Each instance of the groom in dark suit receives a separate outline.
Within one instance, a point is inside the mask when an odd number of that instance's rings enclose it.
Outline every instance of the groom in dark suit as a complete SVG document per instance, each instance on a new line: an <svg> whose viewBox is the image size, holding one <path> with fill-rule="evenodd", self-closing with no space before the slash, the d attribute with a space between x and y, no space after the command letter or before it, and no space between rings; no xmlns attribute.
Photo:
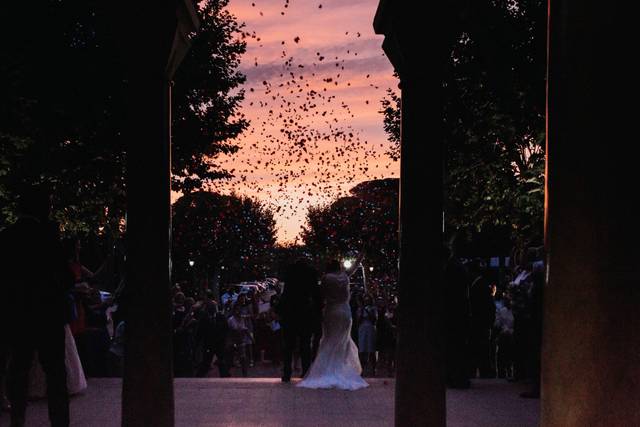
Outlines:
<svg viewBox="0 0 640 427"><path fill-rule="evenodd" d="M317 292L318 282L318 274L305 258L300 258L287 268L284 278L285 285L280 303L277 308L281 320L283 339L283 357L284 363L282 381L289 382L291 378L293 351L298 341L302 366L302 377L306 375L311 363L311 337L314 331L314 324L319 316L318 309L321 305L319 292Z"/></svg>
<svg viewBox="0 0 640 427"><path fill-rule="evenodd" d="M28 376L36 351L46 376L50 423L53 427L65 427L69 425L69 404L66 381L65 358L65 333L64 326L67 313L66 294L73 282L61 246L56 225L49 220L51 200L50 194L46 189L33 187L22 191L19 201L20 216L17 222L0 233L0 257L2 276L0 286L1 343L10 357L7 386L11 407L11 426L24 426L28 389Z"/></svg>

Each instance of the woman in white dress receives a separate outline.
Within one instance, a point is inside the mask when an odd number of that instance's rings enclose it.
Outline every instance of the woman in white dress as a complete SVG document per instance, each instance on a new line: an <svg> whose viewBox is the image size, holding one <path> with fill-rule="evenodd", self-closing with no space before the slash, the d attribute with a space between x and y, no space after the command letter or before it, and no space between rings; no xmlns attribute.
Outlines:
<svg viewBox="0 0 640 427"><path fill-rule="evenodd" d="M74 339L71 333L70 327L67 323L65 326L65 362L67 381L67 387L69 395L77 394L83 391L87 388L87 384L83 369L80 361ZM37 399L46 397L46 376L36 353L34 359L29 375L29 397L33 399Z"/></svg>
<svg viewBox="0 0 640 427"><path fill-rule="evenodd" d="M321 388L336 388L344 390L355 390L369 386L361 376L362 370L358 355L358 350L351 337L352 316L349 301L350 297L349 276L341 269L338 261L334 260L328 263L327 272L321 281L325 307L323 313L322 334L317 355L306 376L297 386L316 389Z"/></svg>
<svg viewBox="0 0 640 427"><path fill-rule="evenodd" d="M68 262L69 269L74 279L74 293L69 295L68 320L65 326L65 362L67 381L67 387L69 395L78 394L87 388L86 379L69 322L77 321L78 315L77 308L82 305L71 295L87 294L91 288L85 280L92 278L95 274L80 263L80 241L76 238L70 238L65 240L63 245ZM36 352L29 375L29 389L28 396L33 399L46 397L46 377Z"/></svg>

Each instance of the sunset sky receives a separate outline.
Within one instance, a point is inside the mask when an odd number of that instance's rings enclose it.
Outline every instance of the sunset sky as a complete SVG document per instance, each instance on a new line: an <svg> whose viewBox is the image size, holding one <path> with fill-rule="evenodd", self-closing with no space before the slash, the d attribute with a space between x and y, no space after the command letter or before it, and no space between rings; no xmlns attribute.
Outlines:
<svg viewBox="0 0 640 427"><path fill-rule="evenodd" d="M391 161L385 154L389 146L383 129L380 102L388 87L398 91L392 68L381 49L382 37L373 33L372 22L378 0L313 0L230 0L229 10L246 26L244 30L255 35L247 39L247 51L242 60L241 70L247 77L243 112L251 122L251 126L239 140L240 151L232 156L217 159L225 169L234 170L235 178L228 183L217 183L213 190L224 192L230 191L258 198L276 211L279 242L293 241L299 233L309 206L329 202L359 182L369 179L398 176L399 163Z"/></svg>

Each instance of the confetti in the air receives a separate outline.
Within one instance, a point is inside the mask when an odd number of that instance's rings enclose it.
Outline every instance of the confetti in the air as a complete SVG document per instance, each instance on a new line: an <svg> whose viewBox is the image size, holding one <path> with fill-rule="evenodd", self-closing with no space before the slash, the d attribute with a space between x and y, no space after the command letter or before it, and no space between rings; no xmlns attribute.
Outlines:
<svg viewBox="0 0 640 427"><path fill-rule="evenodd" d="M239 140L240 150L231 156L218 159L221 167L235 172L231 181L216 183L215 190L249 195L268 203L276 214L279 241L292 241L299 232L309 206L327 203L359 182L398 175L398 165L386 156L388 144L380 112L380 102L387 88L397 88L392 68L385 56L380 56L382 37L373 34L371 20L378 0L354 3L337 1L315 5L299 1L261 1L231 0L229 11L246 23L243 35L247 43L247 50L240 68L247 78L242 112L252 123Z"/></svg>

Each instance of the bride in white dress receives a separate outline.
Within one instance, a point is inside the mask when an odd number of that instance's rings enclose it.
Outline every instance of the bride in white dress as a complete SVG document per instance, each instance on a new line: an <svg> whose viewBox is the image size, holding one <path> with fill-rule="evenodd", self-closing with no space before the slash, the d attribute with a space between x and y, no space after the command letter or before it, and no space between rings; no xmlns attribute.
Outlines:
<svg viewBox="0 0 640 427"><path fill-rule="evenodd" d="M358 350L351 337L352 316L349 301L350 297L349 276L341 270L338 261L330 261L327 274L322 278L322 288L325 305L323 313L322 336L316 357L306 376L296 386L315 389L322 388L336 388L344 390L355 390L369 386L361 376L362 370L358 355Z"/></svg>

